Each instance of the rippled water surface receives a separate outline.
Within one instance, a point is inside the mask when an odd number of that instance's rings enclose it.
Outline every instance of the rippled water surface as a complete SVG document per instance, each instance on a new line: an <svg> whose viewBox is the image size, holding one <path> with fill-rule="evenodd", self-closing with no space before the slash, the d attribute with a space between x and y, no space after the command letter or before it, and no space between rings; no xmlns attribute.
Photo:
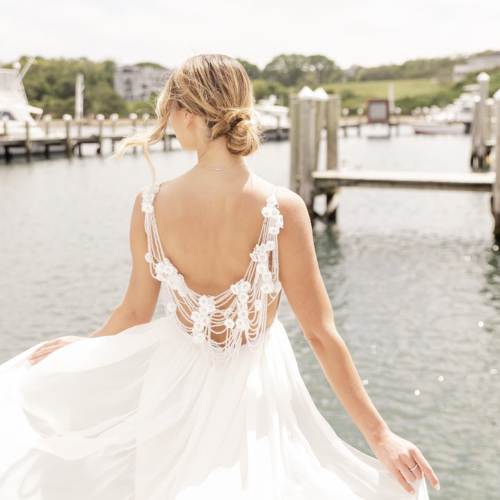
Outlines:
<svg viewBox="0 0 500 500"><path fill-rule="evenodd" d="M419 446L433 466L441 481L441 492L430 489L431 498L453 500L497 500L500 496L498 474L500 451L500 251L494 246L488 193L343 188L337 225L329 227L318 221L314 227L315 243L323 277L331 298L338 330L346 341L371 398L392 429ZM125 292L131 268L128 234L133 201L138 190L151 181L145 157L128 153L121 164L110 163L94 154L95 146L87 146L84 158L59 158L28 163L0 164L0 363L43 340L65 335L88 335L104 323ZM403 127L400 136L388 140L351 136L340 139L341 165L351 169L387 169L467 172L469 136L420 137ZM343 439L366 452L371 452L330 388L285 299L278 314L289 333L305 381L319 409ZM267 142L248 163L254 171L275 183L288 186L289 142ZM173 151L152 148L159 179L167 179L184 172L197 161L194 153L182 152L174 140ZM163 314L159 305L155 317Z"/></svg>

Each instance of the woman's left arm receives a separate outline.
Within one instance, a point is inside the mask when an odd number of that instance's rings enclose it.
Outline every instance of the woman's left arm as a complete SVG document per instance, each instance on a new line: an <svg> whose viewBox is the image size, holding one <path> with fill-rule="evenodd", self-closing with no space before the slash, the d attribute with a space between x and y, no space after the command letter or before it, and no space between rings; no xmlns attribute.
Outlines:
<svg viewBox="0 0 500 500"><path fill-rule="evenodd" d="M145 215L142 211L142 195L145 187L137 194L132 213L129 238L132 257L132 269L127 291L122 301L113 311L106 323L88 337L70 336L60 337L42 344L39 348L32 352L29 358L33 365L41 361L51 353L58 349L76 341L88 338L114 335L136 325L146 323L152 319L156 306L161 285L159 281L152 277L149 266L144 257L148 250L147 243L147 238L144 226Z"/></svg>
<svg viewBox="0 0 500 500"><path fill-rule="evenodd" d="M331 302L322 277L315 250L311 223L308 211L303 199L289 190L280 189L280 208L285 220L285 226L280 235L279 259L280 265L280 280L289 303L328 381L353 421L363 434L376 456L408 492L413 492L412 482L425 476L435 488L439 489L439 482L430 465L417 447L410 442L394 434L377 410L366 391L347 347L336 327Z"/></svg>

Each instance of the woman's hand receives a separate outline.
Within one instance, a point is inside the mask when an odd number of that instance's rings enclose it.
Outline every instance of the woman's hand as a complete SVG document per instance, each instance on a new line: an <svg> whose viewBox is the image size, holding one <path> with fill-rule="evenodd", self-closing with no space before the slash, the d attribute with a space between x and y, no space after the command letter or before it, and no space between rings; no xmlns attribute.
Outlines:
<svg viewBox="0 0 500 500"><path fill-rule="evenodd" d="M44 343L34 351L31 354L27 359L33 364L37 364L45 358L50 354L58 349L77 341L88 338L89 337L68 336L64 336Z"/></svg>
<svg viewBox="0 0 500 500"><path fill-rule="evenodd" d="M387 430L371 442L369 441L370 446L379 460L409 493L413 494L414 490L410 484L417 479L421 479L424 475L438 491L440 488L439 482L431 467L418 448L410 442L400 437L388 430Z"/></svg>

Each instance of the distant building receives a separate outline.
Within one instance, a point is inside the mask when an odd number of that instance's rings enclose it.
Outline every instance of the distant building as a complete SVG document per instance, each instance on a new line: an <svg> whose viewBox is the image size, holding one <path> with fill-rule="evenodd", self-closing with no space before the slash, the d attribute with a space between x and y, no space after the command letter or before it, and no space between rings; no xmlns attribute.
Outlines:
<svg viewBox="0 0 500 500"><path fill-rule="evenodd" d="M455 65L453 69L453 81L458 81L463 79L468 73L472 72L488 70L496 67L500 67L500 52L493 52L487 54L475 56L468 59L466 64Z"/></svg>
<svg viewBox="0 0 500 500"><path fill-rule="evenodd" d="M170 76L172 71L165 68L157 68L149 66L129 65L116 67L114 75L114 87L118 94L128 101L145 101L149 100L150 94L161 90Z"/></svg>

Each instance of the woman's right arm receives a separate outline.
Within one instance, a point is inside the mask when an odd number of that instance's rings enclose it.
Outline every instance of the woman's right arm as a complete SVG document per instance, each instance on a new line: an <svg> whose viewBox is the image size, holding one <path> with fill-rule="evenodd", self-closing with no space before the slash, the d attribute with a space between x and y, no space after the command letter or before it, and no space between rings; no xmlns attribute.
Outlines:
<svg viewBox="0 0 500 500"><path fill-rule="evenodd" d="M143 188L136 197L131 220L130 231L130 244L132 256L132 270L128 289L123 300L114 310L105 324L88 337L94 337L111 336L119 333L133 326L149 322L153 316L160 291L160 282L152 277L149 266L144 257L147 252L147 239L144 227L145 217L141 209ZM53 352L71 343L86 338L77 336L64 336L46 342L31 353L28 359L34 364L38 363L44 359Z"/></svg>
<svg viewBox="0 0 500 500"><path fill-rule="evenodd" d="M149 322L153 317L158 299L161 283L151 276L149 264L144 257L148 250L146 233L144 225L145 215L141 210L143 189L137 194L133 209L130 226L130 245L132 257L132 269L127 291L121 303L115 308L107 321L103 326L88 337L96 337L114 335L136 325Z"/></svg>
<svg viewBox="0 0 500 500"><path fill-rule="evenodd" d="M438 480L431 468L417 447L392 433L368 396L349 352L335 325L331 303L320 272L315 251L310 218L305 204L301 197L289 190L282 189L279 198L279 207L284 219L284 226L279 235L279 247L280 277L287 298L307 340L315 354L328 381L348 413L367 441L378 458L408 492L412 492L411 482L422 477L420 469L435 487L439 488ZM420 466L412 473L408 468L417 462Z"/></svg>

